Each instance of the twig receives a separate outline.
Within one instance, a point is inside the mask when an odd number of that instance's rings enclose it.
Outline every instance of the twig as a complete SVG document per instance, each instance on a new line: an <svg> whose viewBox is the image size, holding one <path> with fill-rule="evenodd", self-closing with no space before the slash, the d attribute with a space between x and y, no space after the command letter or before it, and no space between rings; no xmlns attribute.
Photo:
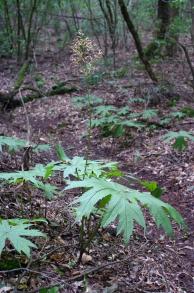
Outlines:
<svg viewBox="0 0 194 293"><path fill-rule="evenodd" d="M33 289L35 290L24 292L27 293L34 293L39 292L39 290L44 288L47 289L57 286L70 286L70 282L78 280L81 278L82 278L87 275L97 272L107 267L117 265L115 264L123 263L129 261L129 259L133 258L137 253L137 251L135 254L127 257L123 259L107 263L101 265L97 267L90 269L88 269L82 272L78 275L73 277L68 278L62 281L59 281L50 285L41 288ZM39 274L48 279L52 279L53 281L53 277L51 277L44 273L42 273L38 271L29 269L30 268L16 268L18 269L4 270L0 271L0 273L4 273L3 274L21 271L30 272L30 273ZM145 247L148 241L147 241L140 247L139 251L140 250L144 247Z"/></svg>
<svg viewBox="0 0 194 293"><path fill-rule="evenodd" d="M131 255L123 259L107 263L106 263L94 268L86 270L80 273L79 275L66 279L66 282L69 282L78 280L83 277L92 273L93 273L97 272L109 266L113 266L117 264L126 262L130 259L134 257L136 255ZM142 249L145 245L146 247L146 245L148 241L147 241L139 248Z"/></svg>
<svg viewBox="0 0 194 293"><path fill-rule="evenodd" d="M22 268L17 268L9 270L0 270L0 274L4 274L16 272L21 271L25 271L30 272L35 274L39 274L45 277L48 277L49 279L49 276L45 274L35 270L30 269L26 267L20 267Z"/></svg>
<svg viewBox="0 0 194 293"><path fill-rule="evenodd" d="M109 266L113 266L120 263L126 262L134 256L129 256L124 259L111 262L103 264L97 267L90 269L86 270L82 272L78 275L73 277L71 277L67 279L63 282L54 284L43 288L50 288L59 285L63 284L67 285L67 283L78 280L81 278L85 277L85 276L99 271ZM40 291L40 288L29 292L27 293L34 293L38 292L39 289Z"/></svg>

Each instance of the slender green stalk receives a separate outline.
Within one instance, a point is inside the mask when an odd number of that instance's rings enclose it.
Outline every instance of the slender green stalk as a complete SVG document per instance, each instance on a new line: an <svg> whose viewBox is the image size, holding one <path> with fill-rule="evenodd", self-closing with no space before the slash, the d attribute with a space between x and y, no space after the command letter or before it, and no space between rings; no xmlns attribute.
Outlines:
<svg viewBox="0 0 194 293"><path fill-rule="evenodd" d="M87 93L88 105L88 110L89 120L89 124L87 132L88 132L87 135L87 144L86 157L86 161L84 174L84 178L85 178L87 171L87 167L89 158L90 150L91 152L92 136L92 109L91 96L89 92L89 89Z"/></svg>
<svg viewBox="0 0 194 293"><path fill-rule="evenodd" d="M75 40L72 46L72 55L71 59L75 66L79 68L81 73L84 74L87 90L88 109L89 123L87 130L87 146L85 158L86 158L83 179L85 179L87 172L87 168L91 149L92 139L92 105L91 96L89 90L88 78L95 68L94 62L98 60L98 59L102 57L102 53L92 41L88 38L81 32L78 32L77 38ZM81 222L80 229L80 238L79 242L80 248L78 262L79 263L81 262L83 254L91 242L96 232L95 228L95 232L91 231L91 216L88 220L86 217L83 217Z"/></svg>

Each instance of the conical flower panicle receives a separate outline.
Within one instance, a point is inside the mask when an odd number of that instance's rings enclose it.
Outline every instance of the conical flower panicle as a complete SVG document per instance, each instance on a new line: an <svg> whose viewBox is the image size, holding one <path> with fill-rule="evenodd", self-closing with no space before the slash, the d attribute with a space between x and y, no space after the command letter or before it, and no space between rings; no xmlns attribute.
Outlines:
<svg viewBox="0 0 194 293"><path fill-rule="evenodd" d="M92 73L95 69L95 62L102 57L102 52L92 40L85 36L82 32L78 32L77 36L74 41L71 47L72 51L72 53L71 60L74 65L79 68L80 72L87 76L88 75Z"/></svg>

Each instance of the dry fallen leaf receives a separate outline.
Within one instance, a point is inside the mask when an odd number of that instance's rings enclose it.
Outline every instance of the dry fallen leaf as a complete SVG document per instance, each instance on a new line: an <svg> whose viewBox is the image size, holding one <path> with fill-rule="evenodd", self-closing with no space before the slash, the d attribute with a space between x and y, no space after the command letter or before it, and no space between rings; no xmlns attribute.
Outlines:
<svg viewBox="0 0 194 293"><path fill-rule="evenodd" d="M85 253L83 253L82 258L81 262L82 260L82 264L86 264L92 261L92 256L88 255Z"/></svg>

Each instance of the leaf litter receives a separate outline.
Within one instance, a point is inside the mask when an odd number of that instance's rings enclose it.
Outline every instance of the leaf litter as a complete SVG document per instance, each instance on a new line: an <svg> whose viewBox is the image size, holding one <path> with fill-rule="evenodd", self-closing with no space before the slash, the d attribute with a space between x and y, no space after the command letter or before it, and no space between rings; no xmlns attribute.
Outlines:
<svg viewBox="0 0 194 293"><path fill-rule="evenodd" d="M184 234L176 227L176 237L172 239L167 238L161 231L157 231L150 218L148 232L145 236L143 232L138 226L127 247L123 245L120 237L116 236L114 225L100 231L97 237L80 265L76 265L78 253L78 227L71 214L69 205L74 198L74 192L68 191L47 204L47 217L49 224L45 226L45 231L48 235L47 239L40 239L36 242L40 249L32 254L32 259L20 261L25 270L23 286L21 276L23 272L19 270L11 273L0 272L1 281L5 284L0 290L7 292L17 284L19 277L21 288L26 292L34 292L37 288L49 286L61 286L61 292L148 292L189 293L193 292L194 234L193 190L194 176L194 159L193 144L189 144L186 152L180 153L173 150L171 146L161 141L161 136L165 134L165 129L152 131L128 133L127 137L115 139L110 137L102 137L98 129L93 129L93 135L94 139L90 154L90 158L117 160L124 171L145 180L156 181L165 189L164 199L178 209L185 218L189 228L188 232ZM73 96L85 94L85 88L80 88L78 94L58 96L30 102L26 106L31 126L31 139L36 143L42 142L54 145L58 142L62 144L68 156L83 155L86 148L86 132L87 112L74 107L72 103ZM143 93L149 85L144 74L139 75L139 71L135 70L133 79L129 81L129 76L116 80L111 83L105 78L100 85L92 86L91 90L94 95L102 98L105 104L121 107L130 99ZM13 216L21 216L18 192L25 203L23 214L29 215L28 192L22 187L14 191L9 187L4 186L1 191L1 215L9 218ZM1 131L6 136L13 135L26 140L26 118L22 108L18 108L12 113L3 114L0 119ZM66 61L61 55L61 64L56 71L56 64L41 62L39 66L42 75L46 77L48 88L52 83L52 75L61 80L70 75ZM163 71L166 66L171 67L171 78L176 86L176 90L182 97L177 105L178 109L193 104L191 100L186 101L185 97L192 95L189 88L183 84L181 69L177 77L177 70L172 71L176 66L175 62L170 64L163 63ZM18 153L13 164L12 158L5 154L1 155L0 170L3 171L20 166L22 153ZM41 216L46 205L38 192L33 195L33 209L38 210ZM188 124L173 123L168 126L170 130L175 131L182 129L189 131L194 131L194 125L188 117ZM43 156L37 155L32 157L32 164L48 162L56 158L52 150ZM4 70L4 75L0 75L0 82L7 88L11 82L8 70ZM60 188L62 183L59 177L55 183ZM169 110L164 106L160 110L165 114ZM79 78L74 82L79 85ZM141 89L138 85L144 84ZM125 61L121 58L121 64Z"/></svg>

